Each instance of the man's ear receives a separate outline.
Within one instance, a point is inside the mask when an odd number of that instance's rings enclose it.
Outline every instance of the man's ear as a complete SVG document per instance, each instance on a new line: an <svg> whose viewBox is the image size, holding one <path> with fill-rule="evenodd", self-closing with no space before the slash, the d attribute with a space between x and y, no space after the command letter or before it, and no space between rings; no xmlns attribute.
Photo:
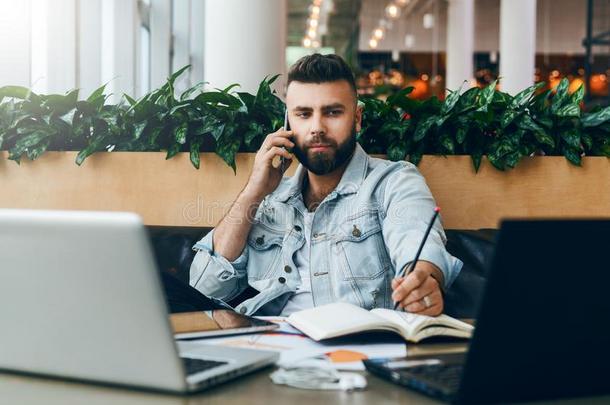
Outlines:
<svg viewBox="0 0 610 405"><path fill-rule="evenodd" d="M355 126L356 132L360 132L362 127L361 125L363 112L364 104L358 101L357 100L356 106L355 117L355 121L356 125Z"/></svg>

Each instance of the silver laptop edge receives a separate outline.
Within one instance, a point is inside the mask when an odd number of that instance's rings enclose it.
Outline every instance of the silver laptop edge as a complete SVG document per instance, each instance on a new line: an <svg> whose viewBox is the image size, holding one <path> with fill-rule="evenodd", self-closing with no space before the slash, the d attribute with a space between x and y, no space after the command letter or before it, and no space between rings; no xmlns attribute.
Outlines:
<svg viewBox="0 0 610 405"><path fill-rule="evenodd" d="M3 321L3 332L0 336L0 368L5 370L182 393L201 389L275 362L277 353L210 346L189 342L175 343L168 317L167 307L147 233L139 216L129 213L17 210L0 209L0 253L2 269L0 273L0 317ZM186 377L178 351L188 353L189 357L223 361L229 364Z"/></svg>

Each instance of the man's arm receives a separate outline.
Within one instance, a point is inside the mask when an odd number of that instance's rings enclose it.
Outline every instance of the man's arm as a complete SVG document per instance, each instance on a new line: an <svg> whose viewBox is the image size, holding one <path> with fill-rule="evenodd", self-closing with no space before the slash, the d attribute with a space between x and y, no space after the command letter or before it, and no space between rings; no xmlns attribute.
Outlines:
<svg viewBox="0 0 610 405"><path fill-rule="evenodd" d="M283 175L279 168L273 167L272 160L277 155L285 157L290 164L292 156L283 147L293 148L294 144L288 139L292 132L280 130L272 134L268 135L257 153L251 175L247 184L229 210L214 230L195 245L197 252L190 269L190 284L207 296L223 300L228 300L239 294L247 286L247 266L248 254L246 246L247 240L257 209L264 197L276 189Z"/></svg>
<svg viewBox="0 0 610 405"><path fill-rule="evenodd" d="M237 258L245 247L247 238L252 225L252 220L257 209L263 199L277 188L283 176L283 170L273 167L273 160L275 156L283 156L288 162L285 168L290 165L292 156L285 148L293 148L294 144L289 138L293 132L281 129L268 135L256 155L251 175L246 186L232 206L229 212L221 221L215 230L213 242L215 252L230 260Z"/></svg>
<svg viewBox="0 0 610 405"><path fill-rule="evenodd" d="M424 179L414 166L407 164L390 175L384 191L383 206L386 215L383 224L383 236L394 266L397 271L412 261L422 239L436 204ZM461 262L450 255L444 247L445 237L440 220L434 223L416 266L407 277L396 279L392 282L393 300L398 303L399 308L413 312L433 316L442 313L444 306L442 290L452 283L461 267Z"/></svg>

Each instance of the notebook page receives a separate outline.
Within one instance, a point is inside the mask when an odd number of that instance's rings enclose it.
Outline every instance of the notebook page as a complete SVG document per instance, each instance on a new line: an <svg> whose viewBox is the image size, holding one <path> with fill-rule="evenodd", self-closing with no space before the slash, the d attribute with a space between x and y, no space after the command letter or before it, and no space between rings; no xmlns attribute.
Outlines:
<svg viewBox="0 0 610 405"><path fill-rule="evenodd" d="M311 337L317 340L365 330L382 328L387 329L389 325L385 320L373 314L366 310L354 305L345 303L333 303L294 313L288 317L288 322Z"/></svg>

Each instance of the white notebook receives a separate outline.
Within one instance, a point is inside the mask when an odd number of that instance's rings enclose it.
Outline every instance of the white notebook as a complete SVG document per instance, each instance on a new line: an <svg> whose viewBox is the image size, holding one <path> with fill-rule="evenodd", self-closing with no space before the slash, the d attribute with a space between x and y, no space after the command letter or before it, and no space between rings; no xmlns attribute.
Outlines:
<svg viewBox="0 0 610 405"><path fill-rule="evenodd" d="M412 342L418 342L429 337L440 336L448 336L462 338L470 338L474 329L472 325L443 314L437 317L433 317L386 309L375 309L368 311L360 307L346 303L333 303L293 313L286 319L290 324L316 341L360 332L384 330L396 332L406 340Z"/></svg>

